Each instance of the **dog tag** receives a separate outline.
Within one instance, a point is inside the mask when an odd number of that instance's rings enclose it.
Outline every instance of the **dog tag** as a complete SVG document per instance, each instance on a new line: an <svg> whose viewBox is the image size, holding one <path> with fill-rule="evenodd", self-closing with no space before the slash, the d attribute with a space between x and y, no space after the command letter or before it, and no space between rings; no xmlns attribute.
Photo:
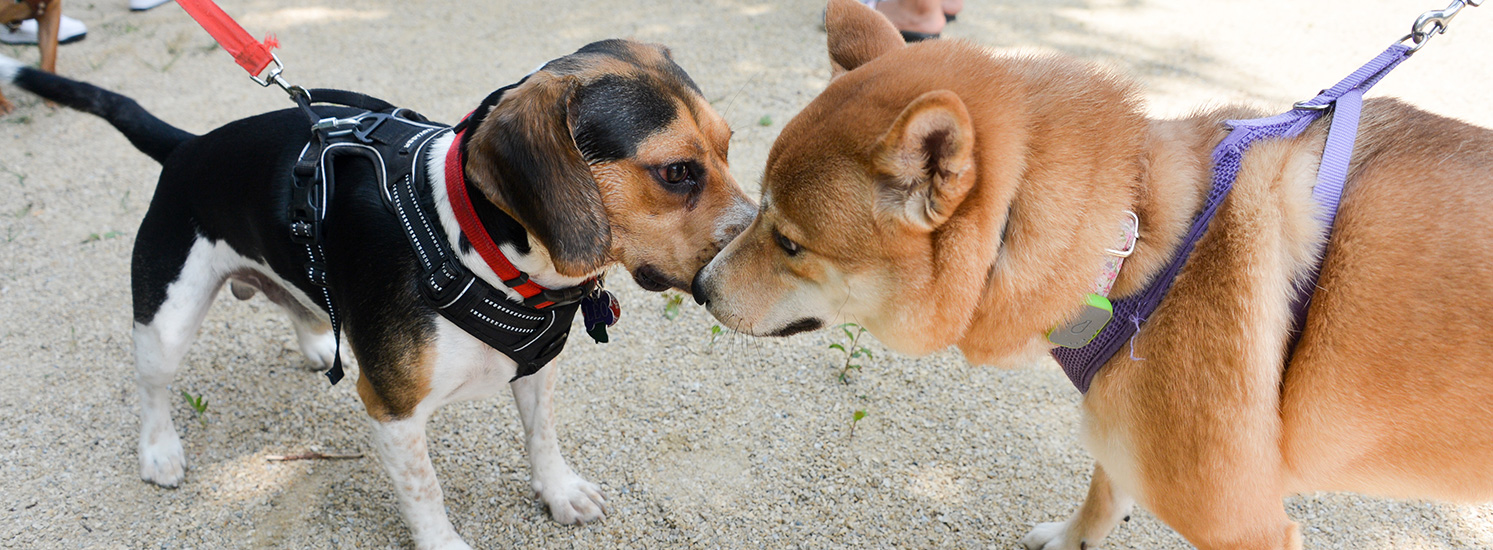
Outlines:
<svg viewBox="0 0 1493 550"><path fill-rule="evenodd" d="M595 293L582 299L581 306L583 317L583 322L589 335L598 343L606 343L610 341L606 329L610 326L615 325L620 317L620 303L612 293L604 289L600 289Z"/></svg>
<svg viewBox="0 0 1493 550"><path fill-rule="evenodd" d="M1077 318L1069 322L1054 327L1047 336L1049 341L1057 345L1068 348L1082 348L1095 338L1099 333L1110 321L1113 315L1113 308L1108 299L1097 294L1090 293L1082 311Z"/></svg>

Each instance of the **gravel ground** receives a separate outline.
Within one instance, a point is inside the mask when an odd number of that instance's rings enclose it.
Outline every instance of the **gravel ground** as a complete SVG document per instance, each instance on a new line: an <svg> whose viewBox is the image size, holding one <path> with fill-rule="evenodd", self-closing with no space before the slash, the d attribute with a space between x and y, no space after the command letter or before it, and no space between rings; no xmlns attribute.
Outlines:
<svg viewBox="0 0 1493 550"><path fill-rule="evenodd" d="M517 414L508 397L449 406L431 422L432 450L457 530L479 547L604 548L767 547L1011 548L1032 523L1066 517L1083 498L1091 461L1076 439L1078 395L1050 362L1036 360L1016 369L971 368L953 351L915 359L882 351L841 385L829 330L773 341L728 335L711 344L709 315L687 301L677 319L664 318L666 300L614 277L627 311L610 345L576 342L562 357L558 415L563 447L576 470L604 486L615 512L602 523L577 528L555 525L529 494ZM0 120L0 435L0 545L16 548L399 548L410 545L387 481L374 459L269 464L265 456L310 450L367 451L365 421L351 382L329 388L321 376L304 370L288 322L262 297L243 303L220 297L174 386L208 400L202 424L184 401L175 410L191 466L183 488L165 491L139 481L135 453L137 421L129 329L128 263L133 234L152 192L157 167L96 118L50 107L7 87L19 111ZM824 87L828 74L818 0L612 0L469 2L223 0L222 5L255 33L277 32L292 81L364 91L452 122L493 89L594 39L619 36L666 43L735 128L734 173L753 194L769 146L782 124ZM1440 2L1371 0L1211 2L1173 0L973 0L946 35L998 47L1045 47L1110 64L1146 83L1156 114L1178 114L1210 102L1249 101L1278 110L1331 84L1405 33L1414 16ZM198 133L240 117L290 105L278 91L258 89L175 5L129 14L123 0L69 0L64 10L91 25L88 40L61 48L60 71L125 93L173 123ZM1493 548L1493 507L1386 501L1350 495L1310 495L1288 501L1310 548ZM1399 95L1437 112L1493 127L1486 45L1493 42L1493 6L1472 10L1375 90L1376 95ZM1184 540L1142 511L1108 541L1112 548L1186 548ZM0 45L0 53L35 62L36 49ZM850 435L851 416L868 411Z"/></svg>

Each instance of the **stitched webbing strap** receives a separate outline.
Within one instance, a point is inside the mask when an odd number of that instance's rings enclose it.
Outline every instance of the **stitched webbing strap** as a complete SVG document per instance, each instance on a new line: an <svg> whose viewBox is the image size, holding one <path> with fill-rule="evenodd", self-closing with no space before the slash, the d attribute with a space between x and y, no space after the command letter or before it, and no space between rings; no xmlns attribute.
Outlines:
<svg viewBox="0 0 1493 550"><path fill-rule="evenodd" d="M1231 189L1240 169L1244 153L1256 140L1295 137L1330 107L1341 100L1324 151L1314 198L1323 205L1325 228L1329 233L1350 160L1362 94L1410 55L1409 47L1396 44L1340 82L1310 100L1298 104L1292 111L1268 118L1226 121L1233 130L1213 151L1214 176L1212 189L1169 264L1141 291L1114 302L1113 319L1087 346L1074 349L1058 347L1051 352L1072 383L1082 392L1087 392L1094 376L1138 331L1160 303ZM1316 277L1314 272L1304 298L1299 297L1298 319L1303 317ZM1339 114L1345 121L1340 129L1337 122Z"/></svg>

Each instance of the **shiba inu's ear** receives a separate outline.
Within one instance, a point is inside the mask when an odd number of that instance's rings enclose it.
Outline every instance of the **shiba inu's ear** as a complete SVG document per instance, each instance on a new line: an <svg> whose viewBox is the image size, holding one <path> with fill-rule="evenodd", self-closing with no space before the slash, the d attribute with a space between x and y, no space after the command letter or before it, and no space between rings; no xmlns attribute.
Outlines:
<svg viewBox="0 0 1493 550"><path fill-rule="evenodd" d="M971 188L973 177L965 177L972 163L974 137L972 123L965 105L955 93L944 89L922 94L907 106L877 144L873 159L880 175L877 192L877 214L930 230L946 221Z"/></svg>
<svg viewBox="0 0 1493 550"><path fill-rule="evenodd" d="M828 50L832 66L832 79L878 57L886 52L905 47L905 42L898 31L888 19L873 9L854 0L829 0L825 16L825 25L828 38Z"/></svg>

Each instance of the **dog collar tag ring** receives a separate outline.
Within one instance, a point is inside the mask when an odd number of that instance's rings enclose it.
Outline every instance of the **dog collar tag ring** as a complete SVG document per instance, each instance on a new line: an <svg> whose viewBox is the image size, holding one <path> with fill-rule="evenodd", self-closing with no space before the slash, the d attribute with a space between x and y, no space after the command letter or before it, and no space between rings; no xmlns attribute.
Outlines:
<svg viewBox="0 0 1493 550"><path fill-rule="evenodd" d="M1051 343L1068 348L1081 348L1093 340L1112 319L1113 315L1113 308L1108 298L1092 293L1088 293L1082 310L1076 318L1069 322L1056 326L1048 333L1047 338Z"/></svg>
<svg viewBox="0 0 1493 550"><path fill-rule="evenodd" d="M605 289L599 289L581 300L581 308L583 316L583 322L588 334L598 343L609 343L609 337L606 331L607 327L615 325L620 318L620 301L609 291Z"/></svg>

